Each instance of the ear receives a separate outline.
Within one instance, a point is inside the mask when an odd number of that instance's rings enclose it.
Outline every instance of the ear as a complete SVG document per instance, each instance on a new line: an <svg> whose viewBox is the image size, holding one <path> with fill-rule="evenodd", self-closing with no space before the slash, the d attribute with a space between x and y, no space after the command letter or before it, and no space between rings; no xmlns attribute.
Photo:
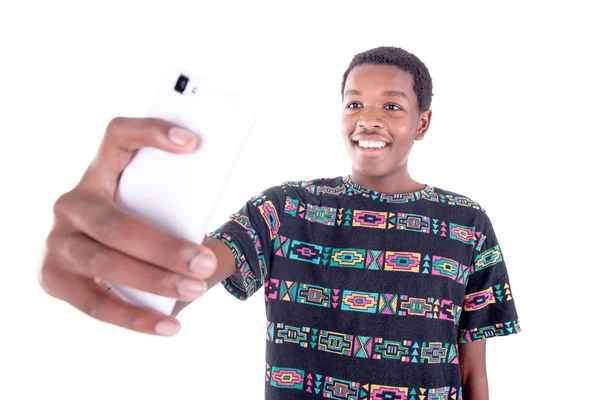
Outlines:
<svg viewBox="0 0 600 400"><path fill-rule="evenodd" d="M431 120L432 116L432 111L429 109L425 111L420 115L419 125L417 131L417 135L414 140L422 140L424 137L430 125Z"/></svg>

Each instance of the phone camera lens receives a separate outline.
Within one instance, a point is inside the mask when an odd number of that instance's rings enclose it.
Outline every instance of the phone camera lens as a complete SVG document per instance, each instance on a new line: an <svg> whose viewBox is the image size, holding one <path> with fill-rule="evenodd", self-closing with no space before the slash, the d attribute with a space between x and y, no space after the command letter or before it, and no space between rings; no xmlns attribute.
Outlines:
<svg viewBox="0 0 600 400"><path fill-rule="evenodd" d="M189 78L184 75L180 75L178 79L174 88L177 92L182 93L183 93L188 83L189 79Z"/></svg>

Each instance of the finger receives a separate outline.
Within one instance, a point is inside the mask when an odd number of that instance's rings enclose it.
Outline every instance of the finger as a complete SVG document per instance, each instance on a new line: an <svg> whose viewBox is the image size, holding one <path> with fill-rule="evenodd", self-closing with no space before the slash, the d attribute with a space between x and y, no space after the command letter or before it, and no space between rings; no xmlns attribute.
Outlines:
<svg viewBox="0 0 600 400"><path fill-rule="evenodd" d="M208 290L206 281L190 278L167 270L128 256L105 246L83 234L76 233L66 236L61 247L61 259L65 261L61 267L91 279L101 279L112 283L119 284L183 301L192 301L204 294Z"/></svg>
<svg viewBox="0 0 600 400"><path fill-rule="evenodd" d="M190 152L199 146L199 138L196 134L163 120L152 118L124 118L120 117L112 120L109 124L96 156L82 180L85 184L104 185L108 182L112 184L113 194L116 189L118 178L124 169L131 160L137 150L143 147L151 147L179 154Z"/></svg>
<svg viewBox="0 0 600 400"><path fill-rule="evenodd" d="M93 280L85 278L49 265L45 267L44 281L51 295L72 305L86 314L98 320L138 332L157 335L170 336L177 334L180 329L180 324L178 320L172 317L165 316L153 311L138 308L127 303L101 289Z"/></svg>
<svg viewBox="0 0 600 400"><path fill-rule="evenodd" d="M75 229L82 232L111 249L145 262L179 274L199 279L204 279L212 275L216 267L216 256L210 248L165 233L148 223L124 212L102 197L94 196L83 193L74 193L61 199L54 207L58 217L68 219ZM60 249L64 243L59 242L64 239L60 236L49 240L58 240L56 244L50 243L48 247Z"/></svg>

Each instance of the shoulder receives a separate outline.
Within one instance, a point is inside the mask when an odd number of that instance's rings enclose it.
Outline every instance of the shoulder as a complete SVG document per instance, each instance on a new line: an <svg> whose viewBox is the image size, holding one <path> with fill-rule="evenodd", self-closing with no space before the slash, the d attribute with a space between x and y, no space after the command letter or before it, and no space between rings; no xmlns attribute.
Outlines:
<svg viewBox="0 0 600 400"><path fill-rule="evenodd" d="M464 194L452 191L438 187L435 187L433 193L433 197L432 201L441 203L447 206L456 206L469 209L472 209L475 214L481 213L485 215L486 211L480 202L469 196Z"/></svg>
<svg viewBox="0 0 600 400"><path fill-rule="evenodd" d="M308 180L290 180L282 182L278 185L271 186L250 198L250 202L255 206L268 201L286 204L286 198L301 199L308 202L310 196L319 194L339 192L338 195L346 191L342 177L336 177L334 178L320 178Z"/></svg>
<svg viewBox="0 0 600 400"><path fill-rule="evenodd" d="M428 200L438 204L444 214L447 214L464 221L468 221L468 225L474 225L480 227L490 224L489 216L485 207L476 199L466 194L448 190L439 187L435 187L433 192Z"/></svg>

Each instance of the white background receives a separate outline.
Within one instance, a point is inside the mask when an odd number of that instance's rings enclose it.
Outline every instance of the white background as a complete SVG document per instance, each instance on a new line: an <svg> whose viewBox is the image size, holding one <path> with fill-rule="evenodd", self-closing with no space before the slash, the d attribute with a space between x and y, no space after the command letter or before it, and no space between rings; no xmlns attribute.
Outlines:
<svg viewBox="0 0 600 400"><path fill-rule="evenodd" d="M488 341L488 372L492 399L532 399L593 398L598 334L591 326L598 319L596 292L599 265L595 240L598 226L598 82L597 20L587 2L387 2L186 2L95 2L22 2L0 6L1 251L0 399L262 399L264 387L265 316L261 292L243 304L218 287L181 313L182 331L176 338L158 338L126 331L96 321L45 294L36 283L36 270L52 220L51 209L54 199L74 186L93 156L107 124L114 116L145 116L162 69L174 61L254 100L260 109L259 121L235 171L212 227L220 225L251 196L284 180L307 179L348 174L349 166L339 132L341 76L354 54L379 45L397 45L419 56L429 68L434 84L432 125L424 141L416 143L409 167L414 179L469 196L487 208L504 252L523 331L518 335Z"/></svg>

